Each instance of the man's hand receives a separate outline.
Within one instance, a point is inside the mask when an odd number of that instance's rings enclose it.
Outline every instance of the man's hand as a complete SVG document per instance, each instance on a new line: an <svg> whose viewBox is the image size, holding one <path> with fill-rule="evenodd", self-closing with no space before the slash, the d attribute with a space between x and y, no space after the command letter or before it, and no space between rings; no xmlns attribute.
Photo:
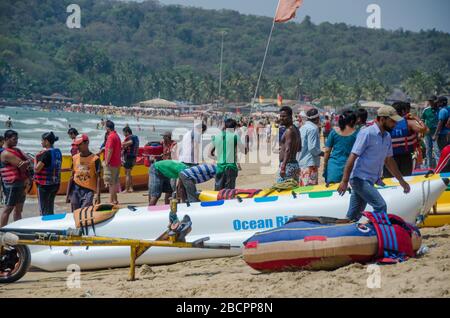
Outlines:
<svg viewBox="0 0 450 318"><path fill-rule="evenodd" d="M337 192L338 190L338 192L341 196L345 196L344 195L348 188L348 182L342 181L339 186Z"/></svg>
<svg viewBox="0 0 450 318"><path fill-rule="evenodd" d="M400 182L400 184L403 188L404 189L404 193L406 194L410 193L411 189L410 190L410 185L404 180L402 179Z"/></svg>
<svg viewBox="0 0 450 318"><path fill-rule="evenodd" d="M283 179L286 175L286 167L281 167L280 170L280 175Z"/></svg>

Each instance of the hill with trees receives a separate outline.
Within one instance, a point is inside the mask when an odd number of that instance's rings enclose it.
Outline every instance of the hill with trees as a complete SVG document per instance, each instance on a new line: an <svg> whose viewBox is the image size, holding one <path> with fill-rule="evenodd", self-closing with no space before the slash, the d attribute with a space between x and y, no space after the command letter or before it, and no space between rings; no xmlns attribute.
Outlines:
<svg viewBox="0 0 450 318"><path fill-rule="evenodd" d="M157 96L172 100L184 100L196 103L207 103L218 99L221 32L226 32L224 38L224 69L223 96L227 101L248 102L252 98L272 21L270 18L245 15L229 10L208 10L178 6L165 6L151 0L141 3L106 0L78 0L81 10L81 29L69 29L66 25L67 7L73 1L59 0L1 0L0 5L0 96L13 98L57 92L81 98L84 102L121 105L126 105ZM279 93L286 99L297 99L303 95L320 98L326 103L338 106L361 99L383 100L393 87L401 87L415 99L420 100L431 93L440 94L449 92L450 56L450 34L433 30L420 32L376 30L339 24L323 23L315 26L307 16L302 23L278 24L275 29L259 94L273 98Z"/></svg>

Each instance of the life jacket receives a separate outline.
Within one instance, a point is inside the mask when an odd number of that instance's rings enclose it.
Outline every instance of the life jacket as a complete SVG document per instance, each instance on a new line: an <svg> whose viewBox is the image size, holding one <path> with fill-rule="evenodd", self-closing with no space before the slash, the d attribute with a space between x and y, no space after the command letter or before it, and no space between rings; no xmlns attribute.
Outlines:
<svg viewBox="0 0 450 318"><path fill-rule="evenodd" d="M143 152L143 156L145 157L144 161L144 165L147 167L150 167L150 156L157 156L162 154L163 152L163 146L158 142L149 142L144 148Z"/></svg>
<svg viewBox="0 0 450 318"><path fill-rule="evenodd" d="M137 156L139 152L139 144L137 139L136 137L136 142L133 142L133 144L124 149L123 153L125 157L126 156L133 156L137 157ZM134 135L130 135L126 137L124 141L125 142L129 141L133 139Z"/></svg>
<svg viewBox="0 0 450 318"><path fill-rule="evenodd" d="M37 154L35 160L35 165L37 164L41 155L48 151L51 155L51 165L48 167L44 167L40 172L35 172L34 177L35 182L40 185L53 185L60 184L61 176L62 154L60 150L56 148L49 148L51 149L46 149Z"/></svg>
<svg viewBox="0 0 450 318"><path fill-rule="evenodd" d="M97 180L96 167L95 162L100 158L96 155L92 154L86 157L82 157L80 154L76 154L73 158L73 179L75 183L81 187L91 190L95 192L97 188Z"/></svg>
<svg viewBox="0 0 450 318"><path fill-rule="evenodd" d="M415 227L407 223L401 218L397 216L385 213L380 213L364 212L363 215L370 220L374 227L378 238L378 245L377 262L384 264L388 264L402 262L411 257L415 257L419 247L414 247L414 236L419 239L421 238L420 231Z"/></svg>
<svg viewBox="0 0 450 318"><path fill-rule="evenodd" d="M411 153L415 151L418 141L417 134L413 133L411 134L408 127L408 122L405 117L402 121L398 122L392 131L390 132L392 139L393 154L396 155Z"/></svg>
<svg viewBox="0 0 450 318"><path fill-rule="evenodd" d="M6 184L12 184L19 181L25 181L28 177L28 175L20 170L17 166L14 166L10 164L1 163L0 173L2 178L2 181ZM7 151L17 157L23 161L27 160L25 156L20 149L16 148L15 149L9 148L4 148L3 151Z"/></svg>
<svg viewBox="0 0 450 318"><path fill-rule="evenodd" d="M247 190L233 189L224 189L218 192L217 199L218 201L225 200L235 199L236 198L240 195L246 195L246 198L252 198L260 192L262 190L252 189Z"/></svg>

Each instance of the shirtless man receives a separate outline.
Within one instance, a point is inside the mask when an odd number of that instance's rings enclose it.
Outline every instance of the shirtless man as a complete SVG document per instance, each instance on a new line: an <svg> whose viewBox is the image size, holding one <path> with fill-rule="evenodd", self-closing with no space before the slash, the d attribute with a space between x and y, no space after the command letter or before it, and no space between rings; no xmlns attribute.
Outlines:
<svg viewBox="0 0 450 318"><path fill-rule="evenodd" d="M284 126L285 129L280 141L280 152L279 154L280 166L277 178L277 183L283 182L289 179L293 179L299 182L299 165L296 156L301 149L300 135L298 129L293 124L293 112L291 108L287 106L285 106L280 109L280 124Z"/></svg>

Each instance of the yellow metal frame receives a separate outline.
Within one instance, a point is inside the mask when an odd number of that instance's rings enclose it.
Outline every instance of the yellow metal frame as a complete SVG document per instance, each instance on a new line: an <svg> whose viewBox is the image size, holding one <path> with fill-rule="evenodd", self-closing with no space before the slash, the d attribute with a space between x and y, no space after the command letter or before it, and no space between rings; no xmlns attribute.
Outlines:
<svg viewBox="0 0 450 318"><path fill-rule="evenodd" d="M52 246L130 246L130 267L128 281L135 281L135 276L136 260L147 251L150 247L161 247L184 248L199 248L192 243L186 242L178 242L173 238L170 237L169 240L157 240L153 241L139 240L117 238L101 237L66 236L54 235L51 240L45 239L25 240L20 238L17 243L19 245L29 245Z"/></svg>

